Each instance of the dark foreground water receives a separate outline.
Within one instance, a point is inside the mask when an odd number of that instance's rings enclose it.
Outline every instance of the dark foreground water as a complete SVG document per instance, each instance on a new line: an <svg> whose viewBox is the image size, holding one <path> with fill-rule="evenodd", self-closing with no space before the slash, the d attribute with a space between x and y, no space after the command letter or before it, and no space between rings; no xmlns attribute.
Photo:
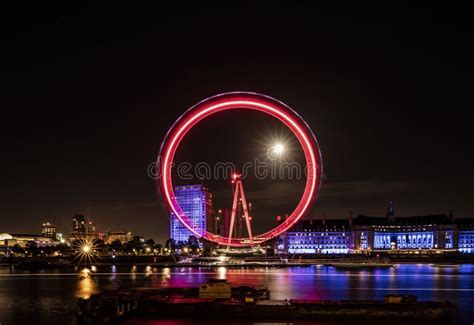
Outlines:
<svg viewBox="0 0 474 325"><path fill-rule="evenodd" d="M211 278L227 279L234 285L246 284L267 286L270 290L272 299L283 299L287 298L336 300L341 299L382 299L385 294L416 294L420 300L449 300L458 304L458 314L455 323L474 324L474 264L466 264L456 267L437 267L426 264L405 264L389 269L365 270L339 270L332 267L317 266L284 268L249 268L237 269L215 268L155 268L143 266L127 267L103 266L92 272L90 277L79 277L80 269L76 272L67 272L56 270L48 270L31 272L15 270L11 273L8 267L0 268L0 324L69 324L74 323L75 299L79 297L86 298L104 288L140 286L153 287L178 287L197 286ZM129 324L166 324L178 325L198 324L193 320L169 321L153 321L137 320ZM221 324L222 322L207 322L207 324ZM311 324L311 322L298 322L298 324ZM229 320L228 325L237 324ZM325 321L316 324L330 324Z"/></svg>

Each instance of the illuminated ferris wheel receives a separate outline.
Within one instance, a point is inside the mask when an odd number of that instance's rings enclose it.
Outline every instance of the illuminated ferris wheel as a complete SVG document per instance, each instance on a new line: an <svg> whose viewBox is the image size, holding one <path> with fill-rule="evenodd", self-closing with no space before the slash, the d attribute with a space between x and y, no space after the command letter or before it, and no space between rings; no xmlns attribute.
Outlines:
<svg viewBox="0 0 474 325"><path fill-rule="evenodd" d="M230 92L208 98L198 103L186 111L173 125L168 132L161 146L157 163L160 169L157 181L157 191L165 200L170 209L184 226L198 238L202 237L206 240L225 246L240 247L257 245L273 238L286 231L308 213L318 195L321 183L322 167L321 153L315 136L304 120L294 111L282 102L268 96L249 92ZM230 110L251 110L265 113L281 121L293 132L301 145L306 159L307 177L303 194L294 211L281 223L274 228L262 234L253 235L251 230L248 213L244 205L244 210L249 236L245 238L233 238L231 230L228 237L218 235L207 231L203 234L194 229L190 219L180 206L174 194L174 188L172 180L172 169L174 156L181 142L187 133L199 122L217 113ZM233 175L235 179L234 201L239 193L244 196L241 180L237 175ZM236 203L234 202L232 214L235 218Z"/></svg>

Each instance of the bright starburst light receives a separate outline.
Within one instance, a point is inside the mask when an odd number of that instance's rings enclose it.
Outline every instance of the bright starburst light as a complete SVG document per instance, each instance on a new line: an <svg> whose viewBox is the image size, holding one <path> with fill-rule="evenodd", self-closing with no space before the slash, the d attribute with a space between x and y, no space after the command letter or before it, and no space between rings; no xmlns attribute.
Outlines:
<svg viewBox="0 0 474 325"><path fill-rule="evenodd" d="M90 264L94 261L97 256L97 249L95 240L90 239L86 238L82 238L74 241L73 247L75 247L76 255L73 260L78 260L78 264Z"/></svg>

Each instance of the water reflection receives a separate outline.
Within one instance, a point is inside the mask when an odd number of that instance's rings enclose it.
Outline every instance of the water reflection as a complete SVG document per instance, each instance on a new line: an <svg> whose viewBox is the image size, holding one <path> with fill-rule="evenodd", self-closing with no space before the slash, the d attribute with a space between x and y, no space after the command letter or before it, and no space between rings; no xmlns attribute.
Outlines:
<svg viewBox="0 0 474 325"><path fill-rule="evenodd" d="M115 281L116 277L117 267L114 265L112 265L111 268L111 272L110 281L113 282Z"/></svg>
<svg viewBox="0 0 474 325"><path fill-rule="evenodd" d="M163 268L162 273L161 283L162 287L168 287L169 285L169 280L171 277L171 272L170 268L166 267L167 268Z"/></svg>
<svg viewBox="0 0 474 325"><path fill-rule="evenodd" d="M84 269L73 271L47 270L40 272L17 271L11 274L8 269L2 272L0 267L0 322L7 323L1 316L14 313L25 315L32 310L49 309L45 304L71 306L70 312L73 313L76 298L88 298L93 294L105 288L130 287L196 287L212 279L225 279L235 286L244 285L265 286L270 289L272 299L322 299L326 300L365 299L374 299L381 300L385 294L413 294L418 296L420 300L450 300L458 304L461 317L474 319L474 265L463 265L457 268L437 267L425 264L400 264L396 268L372 270L340 270L333 267L319 266L280 268L227 268L223 267L179 268L160 268L143 265L130 266L97 266L96 272ZM35 307L25 307L27 301L31 301Z"/></svg>
<svg viewBox="0 0 474 325"><path fill-rule="evenodd" d="M145 276L149 277L153 274L153 270L152 270L151 266L147 266L145 269Z"/></svg>
<svg viewBox="0 0 474 325"><path fill-rule="evenodd" d="M92 294L97 293L97 287L92 277L91 276L91 272L89 269L85 268L79 273L78 280L75 295L76 298L89 299Z"/></svg>
<svg viewBox="0 0 474 325"><path fill-rule="evenodd" d="M227 279L226 278L226 274L227 270L226 267L222 267L222 266L218 268L218 279L223 280Z"/></svg>
<svg viewBox="0 0 474 325"><path fill-rule="evenodd" d="M135 284L136 280L137 265L133 265L131 269L130 276L131 279L133 284Z"/></svg>

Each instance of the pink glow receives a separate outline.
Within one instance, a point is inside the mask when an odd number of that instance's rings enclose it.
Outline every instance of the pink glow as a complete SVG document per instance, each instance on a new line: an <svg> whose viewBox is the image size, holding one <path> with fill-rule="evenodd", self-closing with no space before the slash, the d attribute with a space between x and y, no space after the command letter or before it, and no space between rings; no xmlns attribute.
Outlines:
<svg viewBox="0 0 474 325"><path fill-rule="evenodd" d="M166 200L172 211L185 226L198 237L203 236L190 227L189 218L185 215L175 199L171 177L171 169L174 156L180 143L188 131L204 118L221 111L233 109L247 109L259 111L270 115L280 120L293 131L302 146L308 168L308 175L303 195L293 213L283 222L275 228L263 234L254 237L254 245L275 237L286 231L304 215L317 197L321 180L322 167L321 156L317 142L311 131L302 118L284 104L272 98L263 95L252 93L237 92L235 93L228 93L209 98L197 104L182 115L169 131L160 150L160 155L163 159L160 165L161 171L161 178L157 184L159 190ZM204 238L222 245L228 245L228 238L206 232ZM230 246L249 246L248 238L232 238ZM236 179L238 175L234 174L232 178Z"/></svg>

